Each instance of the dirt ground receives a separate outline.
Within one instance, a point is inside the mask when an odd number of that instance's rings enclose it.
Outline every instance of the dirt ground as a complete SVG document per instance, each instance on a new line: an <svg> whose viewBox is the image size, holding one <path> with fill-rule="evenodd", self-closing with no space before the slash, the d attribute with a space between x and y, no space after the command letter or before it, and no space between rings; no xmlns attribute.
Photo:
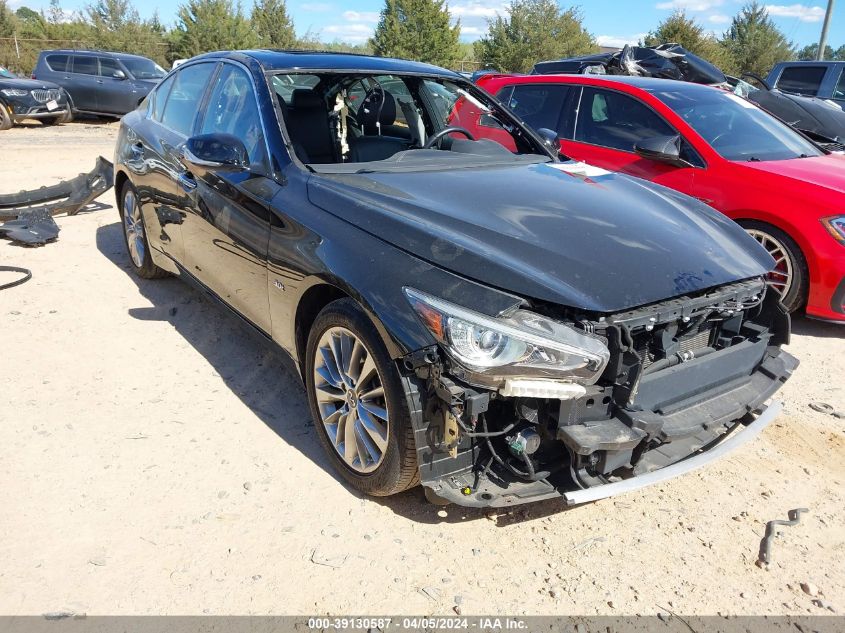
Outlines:
<svg viewBox="0 0 845 633"><path fill-rule="evenodd" d="M825 614L845 612L845 421L810 409L810 403L825 402L845 412L845 327L796 318L790 350L803 364L780 394L786 410L756 441L706 469L653 488L569 510L556 501L500 512L428 506L419 488L390 499L364 499L348 489L329 470L312 428L302 386L283 359L221 310L178 280L144 281L130 275L112 191L94 211L60 219L59 242L31 250L0 242L0 263L32 268L31 282L0 293L0 378L0 614L37 614L60 611L91 614L453 614L456 604L464 614L653 614L667 609L684 614ZM111 159L117 123L81 122L49 130L36 125L0 133L0 193L51 184L92 168L98 154ZM798 526L785 529L773 548L774 563L767 572L755 565L766 522L802 505L810 509Z"/></svg>

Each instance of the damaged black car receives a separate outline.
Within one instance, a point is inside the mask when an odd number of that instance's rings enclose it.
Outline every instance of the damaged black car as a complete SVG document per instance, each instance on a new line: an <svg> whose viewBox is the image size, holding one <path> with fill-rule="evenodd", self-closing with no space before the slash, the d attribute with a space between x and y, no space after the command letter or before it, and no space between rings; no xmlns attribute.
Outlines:
<svg viewBox="0 0 845 633"><path fill-rule="evenodd" d="M782 347L789 339L789 315L762 279L774 262L740 227L700 202L647 182L558 160L556 151L497 102L458 74L419 63L341 54L248 51L202 55L172 71L137 110L123 118L116 150L115 187L131 268L145 279L175 274L205 290L293 359L304 380L317 434L335 470L356 489L372 495L392 495L421 483L430 501L475 506L503 506L562 496L570 505L604 497L690 471L756 436L779 412L770 399L798 364Z"/></svg>

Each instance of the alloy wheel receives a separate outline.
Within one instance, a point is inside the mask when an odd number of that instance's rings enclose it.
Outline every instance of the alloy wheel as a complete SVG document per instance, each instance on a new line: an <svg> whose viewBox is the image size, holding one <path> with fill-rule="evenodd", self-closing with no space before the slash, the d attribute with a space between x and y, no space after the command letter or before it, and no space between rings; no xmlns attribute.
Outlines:
<svg viewBox="0 0 845 633"><path fill-rule="evenodd" d="M764 247L775 260L775 267L767 277L768 284L776 290L782 298L787 296L793 284L794 274L792 262L786 247L782 242L766 232L756 229L745 229L749 234Z"/></svg>
<svg viewBox="0 0 845 633"><path fill-rule="evenodd" d="M131 259L135 265L139 268L143 267L145 255L145 249L144 228L138 203L136 194L133 190L128 189L124 197L123 211L124 227L128 247Z"/></svg>
<svg viewBox="0 0 845 633"><path fill-rule="evenodd" d="M333 448L349 468L360 474L370 473L377 469L383 461L388 447L389 422L384 387L373 356L361 339L345 327L333 327L324 332L317 346L314 362L314 382L317 402L322 423Z"/></svg>

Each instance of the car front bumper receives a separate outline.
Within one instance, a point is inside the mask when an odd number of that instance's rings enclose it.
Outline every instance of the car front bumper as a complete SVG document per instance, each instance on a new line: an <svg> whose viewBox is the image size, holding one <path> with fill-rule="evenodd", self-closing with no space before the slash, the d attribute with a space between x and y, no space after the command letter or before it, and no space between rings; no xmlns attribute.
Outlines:
<svg viewBox="0 0 845 633"><path fill-rule="evenodd" d="M421 423L423 412L420 397L411 397L421 481L429 501L475 507L504 507L561 497L567 505L576 505L650 486L702 467L755 438L781 412L781 404L769 400L799 365L797 359L764 338L647 375L641 382L639 392L631 407L618 410L611 418L584 423L558 426L557 436L567 447L561 454L561 461L577 456L601 455L608 463L633 464L632 468L615 471L613 476L601 478L582 477L576 474L577 467L571 467L572 477L565 483L552 483L548 479L533 481L510 481L479 475L479 453L468 447L451 456L431 446L429 430ZM560 401L561 411L568 407L576 409L585 405L574 401Z"/></svg>
<svg viewBox="0 0 845 633"><path fill-rule="evenodd" d="M70 109L65 96L56 101L56 109L50 110L47 103L42 103L29 96L25 97L4 97L7 103L7 109L11 117L14 122L19 122L26 119L40 119L61 117L69 114Z"/></svg>

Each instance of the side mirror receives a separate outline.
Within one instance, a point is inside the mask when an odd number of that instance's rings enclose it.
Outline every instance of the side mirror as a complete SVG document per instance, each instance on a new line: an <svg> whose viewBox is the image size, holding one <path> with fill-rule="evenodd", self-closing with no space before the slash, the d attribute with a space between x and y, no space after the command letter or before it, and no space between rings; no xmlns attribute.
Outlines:
<svg viewBox="0 0 845 633"><path fill-rule="evenodd" d="M644 139L636 143L634 147L635 152L643 158L655 161L662 162L679 167L689 167L692 165L680 157L681 138L679 134L672 136L660 136Z"/></svg>
<svg viewBox="0 0 845 633"><path fill-rule="evenodd" d="M114 70L112 77L119 80L125 80L127 77L123 70L117 70L115 72Z"/></svg>
<svg viewBox="0 0 845 633"><path fill-rule="evenodd" d="M249 169L249 160L246 148L242 141L233 135L225 134L207 134L193 137L187 140L182 149L181 161L186 168L191 171L200 171L212 169L235 171Z"/></svg>
<svg viewBox="0 0 845 633"><path fill-rule="evenodd" d="M547 128L538 128L536 131L543 141L545 145L551 149L556 153L560 153L560 136L554 131Z"/></svg>

